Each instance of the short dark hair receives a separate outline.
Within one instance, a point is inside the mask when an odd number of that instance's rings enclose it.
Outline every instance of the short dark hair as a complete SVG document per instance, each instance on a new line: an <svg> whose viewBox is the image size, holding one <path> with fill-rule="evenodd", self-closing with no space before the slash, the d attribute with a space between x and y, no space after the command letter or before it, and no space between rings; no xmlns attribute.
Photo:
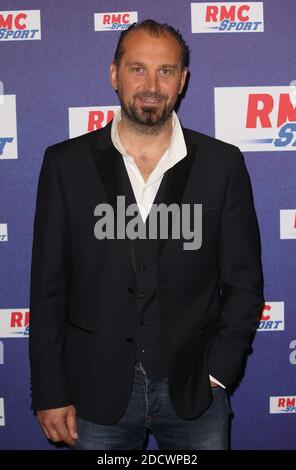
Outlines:
<svg viewBox="0 0 296 470"><path fill-rule="evenodd" d="M161 24L151 19L147 19L139 23L133 23L125 30L121 32L116 48L114 56L114 62L118 67L124 51L123 43L125 38L129 34L133 31L140 30L145 31L149 36L159 37L167 33L171 35L176 39L179 44L181 48L181 65L183 69L189 65L189 54L190 56L189 48L187 44L183 38L180 32L171 26L165 23Z"/></svg>

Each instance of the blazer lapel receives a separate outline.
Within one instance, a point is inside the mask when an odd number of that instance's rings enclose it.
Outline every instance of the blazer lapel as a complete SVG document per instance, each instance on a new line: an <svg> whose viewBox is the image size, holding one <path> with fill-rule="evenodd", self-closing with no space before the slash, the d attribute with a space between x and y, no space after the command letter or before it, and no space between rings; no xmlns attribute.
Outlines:
<svg viewBox="0 0 296 470"><path fill-rule="evenodd" d="M97 170L99 175L106 194L109 201L111 203L114 210L114 214L116 214L117 204L117 196L122 194L122 188L120 175L119 160L121 156L115 147L112 145L103 150L95 149L93 151L94 158Z"/></svg>
<svg viewBox="0 0 296 470"><path fill-rule="evenodd" d="M113 208L115 220L117 216L117 195L124 195L123 186L120 173L120 159L122 156L114 146L111 139L111 122L103 129L102 142L101 147L94 147L93 150L94 161L101 181L108 199ZM124 243L124 247L127 254L133 267L134 273L136 273L136 268L132 244L132 240L126 237L121 241Z"/></svg>
<svg viewBox="0 0 296 470"><path fill-rule="evenodd" d="M114 210L114 214L116 217L117 201L117 195L123 195L123 189L120 174L119 158L121 158L120 154L114 146L111 139L111 122L102 130L101 137L101 144L93 148L93 153L96 167L107 196ZM181 204L185 188L195 156L196 151L196 147L193 143L186 129L182 128L187 149L187 155L175 165L168 170L168 175L166 189L163 202L168 206L173 203ZM163 251L167 239L160 239L158 247L158 257ZM126 239L127 240L126 247L131 261L133 261L131 252L130 241ZM170 236L172 227L170 217L169 220L168 235Z"/></svg>
<svg viewBox="0 0 296 470"><path fill-rule="evenodd" d="M168 171L168 177L166 191L164 199L164 203L168 206L173 203L180 205L182 201L182 199L186 185L195 156L196 151L196 147L191 140L190 137L184 128L182 128L185 141L187 149L187 155L181 160L171 168ZM158 256L160 256L163 251L164 247L166 243L167 239L160 239L158 247ZM171 217L169 217L168 234L169 238L172 230Z"/></svg>

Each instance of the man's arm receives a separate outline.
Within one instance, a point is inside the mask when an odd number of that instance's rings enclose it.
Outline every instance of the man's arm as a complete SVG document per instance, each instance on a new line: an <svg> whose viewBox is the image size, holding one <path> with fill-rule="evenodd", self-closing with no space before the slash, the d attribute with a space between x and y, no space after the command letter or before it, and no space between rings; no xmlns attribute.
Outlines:
<svg viewBox="0 0 296 470"><path fill-rule="evenodd" d="M209 350L208 359L209 373L228 388L232 387L238 380L248 353L249 352L255 325L258 320L260 310L263 303L263 283L260 253L260 243L258 226L254 206L249 176L241 153L237 148L228 188L222 216L219 249L219 260L220 276L219 281L222 298L222 308L217 326L217 330Z"/></svg>
<svg viewBox="0 0 296 470"><path fill-rule="evenodd" d="M30 295L30 323L29 350L31 370L32 406L33 410L46 410L37 413L44 430L51 429L44 433L54 441L59 437L71 444L67 431L67 426L69 422L73 434L76 426L71 405L71 395L68 387L64 356L64 339L67 309L70 268L69 237L61 183L58 172L58 156L50 147L45 154L40 173L37 192L32 255Z"/></svg>

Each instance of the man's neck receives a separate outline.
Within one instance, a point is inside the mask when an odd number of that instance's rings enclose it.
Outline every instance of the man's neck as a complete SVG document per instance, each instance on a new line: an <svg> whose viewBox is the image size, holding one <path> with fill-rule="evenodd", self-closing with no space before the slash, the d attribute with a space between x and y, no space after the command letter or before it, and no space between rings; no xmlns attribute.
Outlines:
<svg viewBox="0 0 296 470"><path fill-rule="evenodd" d="M118 131L120 140L127 153L134 157L147 156L151 155L151 158L155 157L158 153L162 154L169 147L171 140L173 128L172 116L166 121L162 127L155 132L145 132L144 128L142 133L140 128L135 126L127 120L125 116L122 113L121 118L118 124Z"/></svg>

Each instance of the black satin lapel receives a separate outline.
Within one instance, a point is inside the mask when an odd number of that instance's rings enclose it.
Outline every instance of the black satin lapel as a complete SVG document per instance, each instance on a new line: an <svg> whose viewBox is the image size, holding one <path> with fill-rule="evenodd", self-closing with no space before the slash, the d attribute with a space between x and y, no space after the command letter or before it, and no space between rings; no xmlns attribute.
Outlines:
<svg viewBox="0 0 296 470"><path fill-rule="evenodd" d="M94 161L102 184L105 190L106 195L113 207L115 216L117 212L117 195L125 195L120 173L120 161L121 155L113 145L110 138L109 144L106 148L102 149L95 147L93 149ZM187 149L187 155L178 163L168 170L166 188L163 202L168 206L173 203L180 205L185 188L195 156L196 147L192 142L187 132L183 129L184 137ZM158 256L160 256L164 248L167 239L160 239L158 246ZM130 241L125 243L129 257L134 265ZM168 233L170 238L171 230L171 220L169 219Z"/></svg>
<svg viewBox="0 0 296 470"><path fill-rule="evenodd" d="M123 193L122 189L122 185L120 175L119 159L122 157L115 147L111 144L108 148L104 149L93 148L93 153L96 166L97 170L106 194L114 210L114 214L116 214L117 204L117 196Z"/></svg>
<svg viewBox="0 0 296 470"><path fill-rule="evenodd" d="M195 157L196 147L192 142L186 131L183 130L184 136L185 141L187 149L187 155L181 160L171 168L168 171L168 177L166 191L164 199L164 203L168 206L173 203L180 205L182 201L182 198L192 165ZM160 256L164 248L167 239L159 239L158 252L158 256ZM172 230L171 217L169 217L168 232L169 238Z"/></svg>
<svg viewBox="0 0 296 470"><path fill-rule="evenodd" d="M122 160L122 156L112 144L106 149L93 148L93 153L96 166L100 179L108 199L114 210L115 221L117 217L117 196L122 195L126 196L123 185L121 174L120 165L124 166L124 171L126 171ZM128 237L118 241L123 244L122 245L132 265L134 272L136 273L135 257L132 242ZM128 202L136 202L131 188L132 195Z"/></svg>

